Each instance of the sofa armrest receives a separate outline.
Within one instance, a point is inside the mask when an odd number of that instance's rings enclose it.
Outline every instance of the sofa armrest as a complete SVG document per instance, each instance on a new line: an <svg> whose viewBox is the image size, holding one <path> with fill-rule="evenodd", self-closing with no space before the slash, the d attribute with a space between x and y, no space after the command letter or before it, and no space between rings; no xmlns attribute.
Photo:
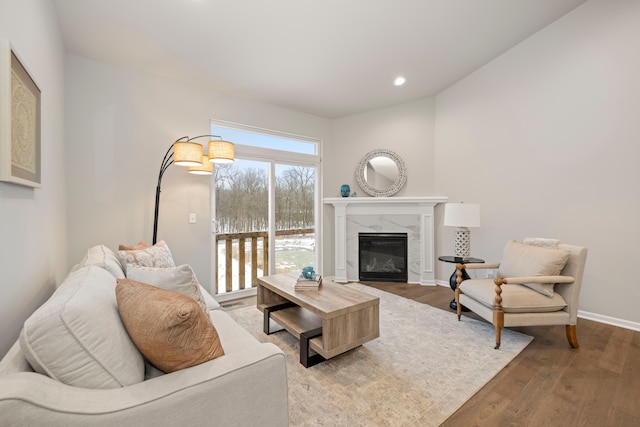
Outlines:
<svg viewBox="0 0 640 427"><path fill-rule="evenodd" d="M285 356L278 347L270 343L260 343L242 352L224 356L196 366L125 387L112 389L84 389L66 385L36 373L20 372L0 378L0 425L38 425L59 426L112 425L125 426L188 425L226 425L251 426L259 419L262 426L284 426L288 425L287 379Z"/></svg>

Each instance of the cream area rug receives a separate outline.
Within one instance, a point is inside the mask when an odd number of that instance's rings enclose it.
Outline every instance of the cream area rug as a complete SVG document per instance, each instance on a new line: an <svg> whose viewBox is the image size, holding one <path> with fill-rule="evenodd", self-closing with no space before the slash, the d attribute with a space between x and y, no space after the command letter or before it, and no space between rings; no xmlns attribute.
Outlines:
<svg viewBox="0 0 640 427"><path fill-rule="evenodd" d="M267 336L262 332L263 315L256 307L246 307L228 311L233 318L262 342L273 342L285 352L287 360L290 426L438 426L513 359L533 338L507 329L502 331L501 348L494 351L495 333L492 325L464 317L459 322L455 313L442 310L357 283L345 285L380 297L380 337L348 352L306 369L299 362L299 342L285 330Z"/></svg>

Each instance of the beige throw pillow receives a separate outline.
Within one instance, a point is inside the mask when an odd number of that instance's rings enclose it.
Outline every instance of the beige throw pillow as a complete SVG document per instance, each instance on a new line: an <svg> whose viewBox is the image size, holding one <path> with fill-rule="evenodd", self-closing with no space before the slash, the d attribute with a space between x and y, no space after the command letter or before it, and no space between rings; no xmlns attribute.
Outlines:
<svg viewBox="0 0 640 427"><path fill-rule="evenodd" d="M175 266L171 253L167 245L164 241L161 241L156 244L142 249L132 250L119 250L118 252L121 262L125 267L125 274L129 264L130 265L136 265L150 267L166 268Z"/></svg>
<svg viewBox="0 0 640 427"><path fill-rule="evenodd" d="M208 317L193 299L184 295L127 279L119 279L116 289L116 296L121 317L128 333L140 351L154 366L167 373L194 366L224 355L218 334Z"/></svg>
<svg viewBox="0 0 640 427"><path fill-rule="evenodd" d="M52 297L33 313L26 321L20 335L20 345L22 350L34 371L48 376L64 384L91 389L117 388L142 382L144 378L144 362L142 356L127 333L119 315L115 295L116 279L102 268L95 266L86 266L70 274Z"/></svg>
<svg viewBox="0 0 640 427"><path fill-rule="evenodd" d="M546 276L559 275L562 270L569 259L570 253L566 251L535 246L516 242L512 240L507 243L504 249L503 255L498 272L498 277L503 278L513 277ZM554 283L543 284L533 283L529 283L524 285L540 293L549 297L553 296L554 288Z"/></svg>
<svg viewBox="0 0 640 427"><path fill-rule="evenodd" d="M193 298L199 305L204 313L208 315L208 311L206 303L200 290L200 286L195 274L190 266L186 264L177 267L161 268L147 267L132 265L127 266L127 278L140 282L156 286L166 290L174 291Z"/></svg>

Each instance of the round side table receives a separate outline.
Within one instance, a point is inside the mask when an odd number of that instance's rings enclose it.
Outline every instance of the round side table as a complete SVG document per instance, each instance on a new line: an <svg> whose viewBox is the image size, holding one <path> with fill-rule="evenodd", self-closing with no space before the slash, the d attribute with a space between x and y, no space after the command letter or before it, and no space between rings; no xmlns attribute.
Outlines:
<svg viewBox="0 0 640 427"><path fill-rule="evenodd" d="M449 263L454 263L456 264L461 263L465 264L470 263L484 263L485 261L481 259L477 258L470 257L446 256L440 256L437 260ZM449 281L451 289L455 291L457 284L457 266L450 277ZM457 304L455 298L450 302L449 307L453 310L457 310ZM464 268L462 271L462 281L470 279L470 277ZM461 311L470 311L463 306Z"/></svg>

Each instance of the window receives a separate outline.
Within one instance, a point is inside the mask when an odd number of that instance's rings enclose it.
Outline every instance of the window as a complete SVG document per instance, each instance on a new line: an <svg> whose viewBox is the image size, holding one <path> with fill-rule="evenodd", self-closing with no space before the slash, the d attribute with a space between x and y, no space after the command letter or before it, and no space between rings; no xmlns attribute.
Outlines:
<svg viewBox="0 0 640 427"><path fill-rule="evenodd" d="M213 276L216 280L216 294L234 293L255 287L259 276L297 270L309 265L319 268L318 222L320 205L318 188L320 164L319 141L308 138L212 120L211 133L235 143L235 161L231 164L215 164L214 169L215 184L212 188L212 220L214 224L215 258Z"/></svg>

